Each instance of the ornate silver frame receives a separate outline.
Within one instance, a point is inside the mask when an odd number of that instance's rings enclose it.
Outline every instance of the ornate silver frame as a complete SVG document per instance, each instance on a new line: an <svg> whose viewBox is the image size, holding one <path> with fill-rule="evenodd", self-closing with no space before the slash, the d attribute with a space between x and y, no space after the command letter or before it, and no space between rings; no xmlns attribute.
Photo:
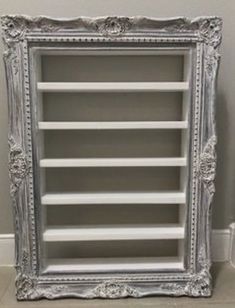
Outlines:
<svg viewBox="0 0 235 308"><path fill-rule="evenodd" d="M211 217L211 203L215 191L214 186L216 163L215 147L216 143L215 118L215 96L217 73L220 56L218 50L221 40L222 19L215 17L201 17L191 20L186 18L156 19L141 17L106 17L96 18L54 19L42 16L34 17L9 15L1 18L5 50L4 55L8 93L9 119L9 171L11 183L10 189L14 214L16 253L16 295L18 300L29 300L43 298L52 299L62 297L99 298L109 298L140 297L148 295L194 296L210 296L212 291L210 269L211 262L210 241ZM35 176L33 142L34 128L32 124L32 116L33 102L31 94L30 76L30 61L29 56L30 50L35 44L42 46L65 45L69 43L91 44L95 41L108 47L109 43L125 46L143 43L150 46L156 43L186 45L194 48L196 57L193 66L195 77L191 115L190 182L188 192L188 198L190 205L187 228L188 252L185 272L119 274L107 275L102 274L82 275L44 275L40 274L39 249L39 232L40 226L37 218L34 193L37 189L34 182Z"/></svg>

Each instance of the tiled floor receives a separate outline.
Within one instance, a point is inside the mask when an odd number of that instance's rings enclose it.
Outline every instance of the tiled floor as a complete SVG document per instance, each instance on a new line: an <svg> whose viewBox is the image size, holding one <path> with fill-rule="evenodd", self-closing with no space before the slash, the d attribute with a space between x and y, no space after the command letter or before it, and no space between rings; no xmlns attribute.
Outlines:
<svg viewBox="0 0 235 308"><path fill-rule="evenodd" d="M70 299L52 300L54 301L43 300L31 302L17 302L14 295L14 284L15 272L13 268L0 267L0 308L13 308L17 307L34 308L41 307L50 308L70 308L74 307L89 308L103 308L110 307L121 308L123 307L128 308L135 307L133 308L146 307L146 308L153 307L163 308L165 307L169 308L174 307L187 308L185 307L194 308L198 307L203 308L235 308L235 269L227 264L219 263L213 266L214 292L211 298L202 299L180 298L158 297L153 297L138 299L108 300L86 300Z"/></svg>

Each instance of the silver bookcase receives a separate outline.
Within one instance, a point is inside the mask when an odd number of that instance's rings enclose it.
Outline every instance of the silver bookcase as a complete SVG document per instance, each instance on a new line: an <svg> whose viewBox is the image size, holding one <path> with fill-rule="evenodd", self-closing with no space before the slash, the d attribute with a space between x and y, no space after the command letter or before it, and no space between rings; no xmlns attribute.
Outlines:
<svg viewBox="0 0 235 308"><path fill-rule="evenodd" d="M215 17L157 19L142 17L112 17L61 19L9 15L1 17L8 92L9 116L9 157L10 191L13 205L16 249L16 295L18 300L49 299L64 297L95 298L108 298L141 297L149 295L194 296L210 296L212 291L210 270L211 262L210 240L211 218L211 203L215 191L214 184L216 166L215 95L218 64L220 56L218 50L221 40L222 19Z"/></svg>

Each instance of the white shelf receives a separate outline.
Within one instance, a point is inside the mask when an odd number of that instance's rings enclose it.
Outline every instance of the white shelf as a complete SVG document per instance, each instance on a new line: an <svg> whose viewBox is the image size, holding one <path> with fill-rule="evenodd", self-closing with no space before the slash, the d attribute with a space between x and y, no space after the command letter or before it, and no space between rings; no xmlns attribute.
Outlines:
<svg viewBox="0 0 235 308"><path fill-rule="evenodd" d="M184 129L188 128L188 121L129 121L123 122L119 121L99 122L57 122L39 122L38 125L39 129L44 130L54 130L58 129L60 130L77 129L81 130L106 129Z"/></svg>
<svg viewBox="0 0 235 308"><path fill-rule="evenodd" d="M157 91L185 91L189 89L189 82L37 82L37 88L39 91L50 92L133 92L137 92L148 91L152 92Z"/></svg>
<svg viewBox="0 0 235 308"><path fill-rule="evenodd" d="M184 239L184 227L178 225L172 224L165 224L163 225L140 225L128 226L122 225L96 225L88 226L72 227L54 228L49 228L44 231L43 236L43 240L47 242L80 241L97 241L130 240L153 240L162 239L160 240L169 239Z"/></svg>
<svg viewBox="0 0 235 308"><path fill-rule="evenodd" d="M68 273L81 272L109 272L113 271L117 272L130 271L155 271L167 269L168 270L183 270L184 266L183 261L176 257L140 257L126 258L122 257L120 258L89 258L67 259L48 259L46 268L43 272L44 274L49 273L55 273L64 272Z"/></svg>
<svg viewBox="0 0 235 308"><path fill-rule="evenodd" d="M185 157L170 157L168 158L83 158L75 159L71 158L67 159L44 159L40 160L40 167L149 167L160 166L164 167L173 166L187 166L187 161Z"/></svg>
<svg viewBox="0 0 235 308"><path fill-rule="evenodd" d="M141 192L133 193L61 193L51 193L43 195L41 199L41 203L46 205L53 204L115 204L182 204L186 203L186 195L184 192L170 191L165 192L161 192L139 193Z"/></svg>

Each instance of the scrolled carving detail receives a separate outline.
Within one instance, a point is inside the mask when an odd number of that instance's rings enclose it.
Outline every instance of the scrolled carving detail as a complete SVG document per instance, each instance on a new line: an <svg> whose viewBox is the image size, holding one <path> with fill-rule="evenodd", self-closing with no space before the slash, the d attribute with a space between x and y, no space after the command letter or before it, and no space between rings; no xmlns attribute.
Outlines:
<svg viewBox="0 0 235 308"><path fill-rule="evenodd" d="M21 261L20 265L16 265L17 274L15 282L16 290L16 296L18 300L27 300L38 299L43 298L52 299L59 295L67 290L67 287L64 285L59 285L43 286L39 284L36 276L32 276L29 272L29 255L27 251L23 250Z"/></svg>
<svg viewBox="0 0 235 308"><path fill-rule="evenodd" d="M107 17L103 22L99 23L96 24L98 32L105 36L119 36L128 30L131 26L131 22L129 18L127 17Z"/></svg>
<svg viewBox="0 0 235 308"><path fill-rule="evenodd" d="M140 296L138 292L133 288L132 288L126 284L124 284L114 280L110 281L106 281L100 284L95 288L94 292L95 296L102 298L108 298L112 299L117 298L134 297L138 297Z"/></svg>
<svg viewBox="0 0 235 308"><path fill-rule="evenodd" d="M200 271L200 272L195 274L191 276L188 282L184 285L182 285L174 283L169 283L161 284L160 286L160 290L164 293L166 293L170 295L179 296L202 297L200 296L207 297L211 295L211 277L209 271L205 268Z"/></svg>
<svg viewBox="0 0 235 308"><path fill-rule="evenodd" d="M17 276L15 284L16 288L16 296L18 300L30 300L43 298L52 299L57 297L61 294L66 291L67 287L63 285L41 286L37 283L37 278L31 276L20 272Z"/></svg>
<svg viewBox="0 0 235 308"><path fill-rule="evenodd" d="M222 37L222 20L219 18L216 17L212 18L206 18L201 21L199 28L199 34L202 40L207 44L216 48L220 45Z"/></svg>
<svg viewBox="0 0 235 308"><path fill-rule="evenodd" d="M192 275L190 281L187 283L186 288L186 294L190 296L197 297L204 296L202 297L207 297L211 295L211 283L210 266L210 262L207 257L206 254L206 246L204 245L203 244L199 251L198 260L200 270L197 274Z"/></svg>
<svg viewBox="0 0 235 308"><path fill-rule="evenodd" d="M216 172L216 155L215 148L217 141L216 136L213 135L208 141L206 144L202 153L200 156L199 165L199 174L202 180L210 195L214 195L215 189L214 183Z"/></svg>
<svg viewBox="0 0 235 308"><path fill-rule="evenodd" d="M207 297L211 295L211 277L209 271L205 268L198 273L192 276L190 280L186 285L185 290L185 295L191 296L194 297L201 297L199 296Z"/></svg>
<svg viewBox="0 0 235 308"><path fill-rule="evenodd" d="M179 296L202 297L200 296L207 297L211 295L211 280L210 275L206 269L203 269L203 270L196 274L192 275L190 279L186 284L187 285L180 285L175 283L171 283L161 284L160 286L160 290L164 293L166 293L170 295Z"/></svg>
<svg viewBox="0 0 235 308"><path fill-rule="evenodd" d="M24 300L29 298L29 295L33 293L35 288L35 281L32 277L27 274L28 270L29 262L29 255L27 251L23 249L20 265L18 264L16 267L17 274L15 282L16 290L16 295L18 300Z"/></svg>
<svg viewBox="0 0 235 308"><path fill-rule="evenodd" d="M20 20L9 15L10 16L3 16L1 19L1 24L3 32L3 37L6 42L10 41L14 41L16 42L22 40L26 29L25 24L23 19Z"/></svg>
<svg viewBox="0 0 235 308"><path fill-rule="evenodd" d="M4 57L6 61L8 61L12 64L13 74L17 74L19 70L19 59L17 55L16 44L18 42L23 38L24 34L24 26L11 16L3 16L1 19L2 32L3 36L3 40L5 44L5 50L3 54Z"/></svg>
<svg viewBox="0 0 235 308"><path fill-rule="evenodd" d="M16 285L16 296L18 300L22 300L29 299L35 291L35 281L29 276L25 274L21 273L19 273L16 278L15 287Z"/></svg>
<svg viewBox="0 0 235 308"><path fill-rule="evenodd" d="M10 138L9 139L9 149L10 147L9 154L9 174L11 182L10 186L11 184L10 190L11 196L14 196L15 194L18 190L23 180L27 174L29 170L29 166L28 162L27 157L20 145L17 144L12 137Z"/></svg>

